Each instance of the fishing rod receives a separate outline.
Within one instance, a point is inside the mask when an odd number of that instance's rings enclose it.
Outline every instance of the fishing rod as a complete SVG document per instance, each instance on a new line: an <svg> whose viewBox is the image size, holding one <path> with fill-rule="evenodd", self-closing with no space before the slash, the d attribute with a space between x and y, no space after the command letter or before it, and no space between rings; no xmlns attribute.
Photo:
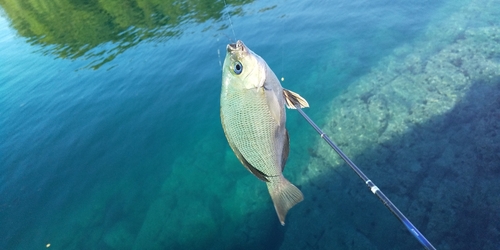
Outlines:
<svg viewBox="0 0 500 250"><path fill-rule="evenodd" d="M356 173L365 183L370 189L372 193L378 197L384 204L404 225L409 231L422 245L425 249L434 250L436 249L419 231L399 210L383 193L357 166L344 154L341 150L304 112L300 107L300 103L294 103L294 105L298 111L316 131L333 149L337 153Z"/></svg>

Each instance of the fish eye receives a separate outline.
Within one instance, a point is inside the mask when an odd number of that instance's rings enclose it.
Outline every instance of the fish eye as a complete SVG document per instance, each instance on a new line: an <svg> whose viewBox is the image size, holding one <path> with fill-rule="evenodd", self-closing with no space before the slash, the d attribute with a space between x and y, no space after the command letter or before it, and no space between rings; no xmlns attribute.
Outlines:
<svg viewBox="0 0 500 250"><path fill-rule="evenodd" d="M234 72L238 75L241 74L243 69L243 65L239 62L236 62L234 66L234 70L233 68Z"/></svg>

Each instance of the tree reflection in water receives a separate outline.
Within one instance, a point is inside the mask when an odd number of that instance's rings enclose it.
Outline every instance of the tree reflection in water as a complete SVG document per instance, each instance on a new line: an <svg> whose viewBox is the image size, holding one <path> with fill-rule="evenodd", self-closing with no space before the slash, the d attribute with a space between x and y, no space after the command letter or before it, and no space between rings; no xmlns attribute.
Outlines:
<svg viewBox="0 0 500 250"><path fill-rule="evenodd" d="M136 45L142 41L157 38L172 38L182 34L182 25L190 23L203 23L209 20L220 21L224 16L225 5L223 0L216 1L210 0L179 1L175 0L0 0L0 5L9 19L13 28L17 30L19 35L27 38L29 43L42 46L44 54L53 54L61 58L70 59L85 58L93 61L88 67L97 69L131 47ZM234 7L229 15L241 15L242 11L241 6L253 0L226 0L227 5ZM219 29L224 29L228 25L222 25Z"/></svg>

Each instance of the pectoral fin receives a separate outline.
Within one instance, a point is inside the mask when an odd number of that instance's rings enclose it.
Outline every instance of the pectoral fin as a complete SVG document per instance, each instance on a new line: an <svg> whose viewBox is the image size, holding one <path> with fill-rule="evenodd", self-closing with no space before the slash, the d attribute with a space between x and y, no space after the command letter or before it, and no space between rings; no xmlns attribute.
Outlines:
<svg viewBox="0 0 500 250"><path fill-rule="evenodd" d="M285 89L283 89L283 93L286 103L287 108L292 109L296 109L296 105L299 105L300 108L305 108L309 107L309 105L307 101L302 97L298 94L292 91Z"/></svg>

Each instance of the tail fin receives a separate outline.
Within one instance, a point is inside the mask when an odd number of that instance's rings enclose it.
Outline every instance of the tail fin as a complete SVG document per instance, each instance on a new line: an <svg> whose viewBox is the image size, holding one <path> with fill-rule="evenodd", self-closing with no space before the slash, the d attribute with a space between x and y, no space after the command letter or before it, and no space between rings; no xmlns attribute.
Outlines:
<svg viewBox="0 0 500 250"><path fill-rule="evenodd" d="M292 91L285 89L283 89L283 93L285 100L287 108L292 109L296 109L296 105L298 105L302 108L306 108L310 106L309 105L307 101L302 97L298 94Z"/></svg>
<svg viewBox="0 0 500 250"><path fill-rule="evenodd" d="M272 180L266 183L270 194L273 201L276 212L282 225L286 224L285 223L285 218L288 211L292 207L303 200L303 195L299 189L282 176L280 176L278 180Z"/></svg>

